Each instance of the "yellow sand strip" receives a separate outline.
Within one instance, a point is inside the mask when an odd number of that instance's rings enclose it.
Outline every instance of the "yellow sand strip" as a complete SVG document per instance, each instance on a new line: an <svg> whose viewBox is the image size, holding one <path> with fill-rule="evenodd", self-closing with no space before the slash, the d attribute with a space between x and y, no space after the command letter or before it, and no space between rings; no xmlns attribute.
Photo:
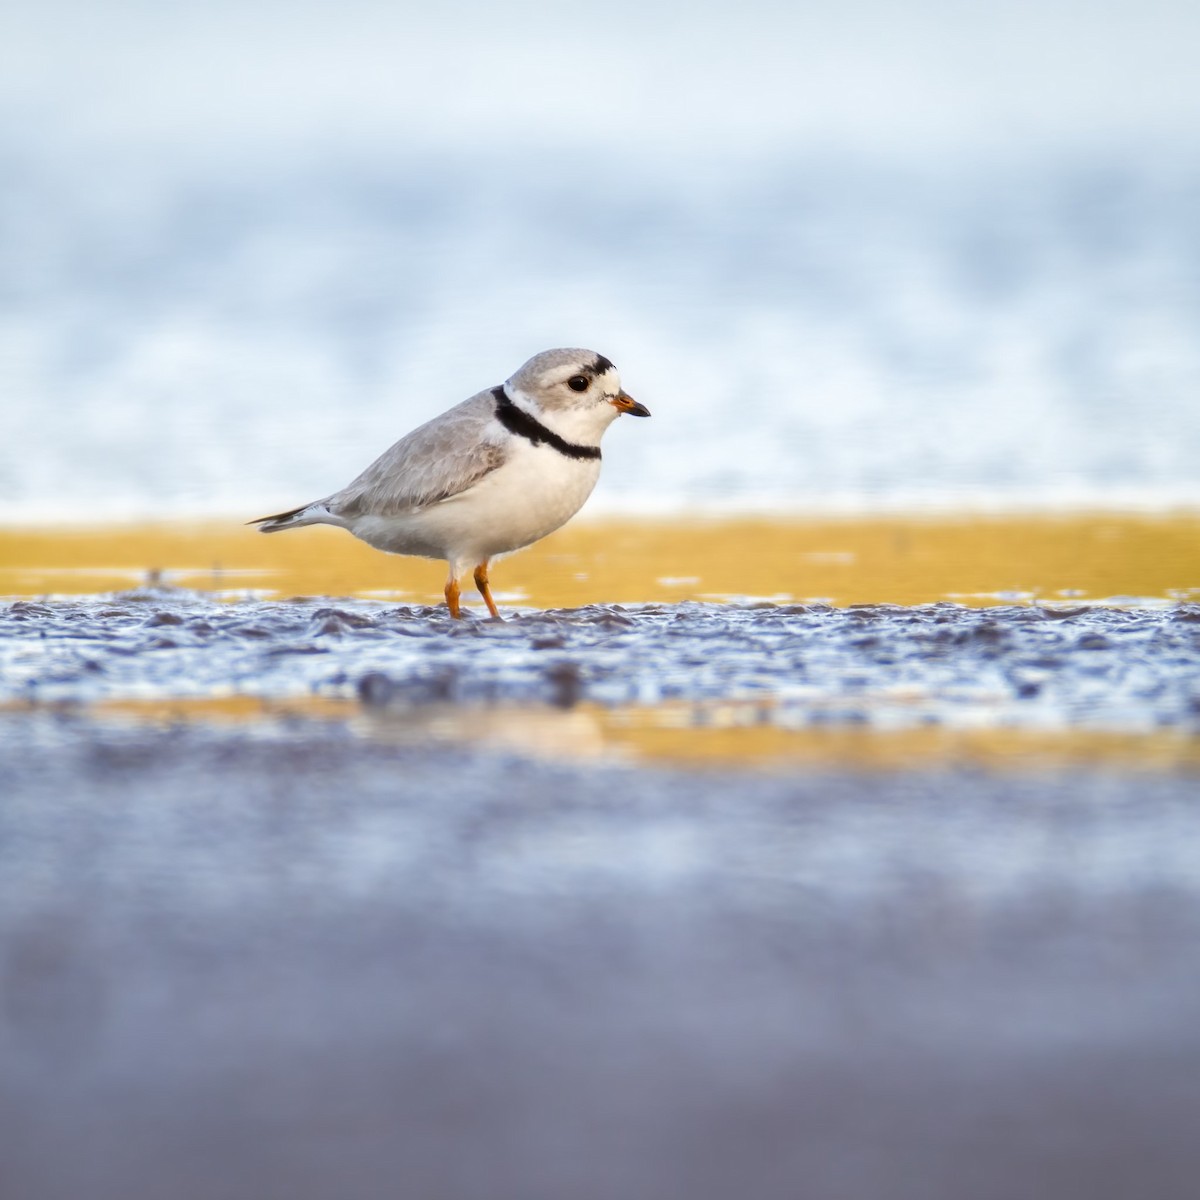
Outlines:
<svg viewBox="0 0 1200 1200"><path fill-rule="evenodd" d="M750 597L799 602L820 598L835 603L921 603L949 599L971 605L997 604L1009 599L1200 598L1200 514L1188 513L1151 516L1078 515L967 518L891 517L803 520L736 518L690 522L664 519L579 521L493 569L493 586L499 601L544 607ZM185 587L221 591L268 590L274 595L379 596L411 603L440 602L444 568L435 562L382 555L339 530L317 527L268 536L232 523L212 521L86 529L0 529L0 596L82 594L127 588L155 577Z"/></svg>

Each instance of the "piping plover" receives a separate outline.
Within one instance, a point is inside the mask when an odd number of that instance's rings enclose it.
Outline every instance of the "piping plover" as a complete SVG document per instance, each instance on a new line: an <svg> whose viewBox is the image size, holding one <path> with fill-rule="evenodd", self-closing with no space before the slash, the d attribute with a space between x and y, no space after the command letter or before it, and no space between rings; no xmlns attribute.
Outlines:
<svg viewBox="0 0 1200 1200"><path fill-rule="evenodd" d="M620 413L646 418L650 412L622 390L616 367L604 356L583 349L554 349L535 355L502 385L478 393L408 434L384 453L345 488L311 504L251 522L268 533L316 524L338 525L374 547L388 552L447 560L450 569L444 595L452 617L461 617L459 581L472 569L474 581L492 617L500 617L487 582L489 560L528 546L559 528L579 510L595 486L600 472L602 434Z"/></svg>

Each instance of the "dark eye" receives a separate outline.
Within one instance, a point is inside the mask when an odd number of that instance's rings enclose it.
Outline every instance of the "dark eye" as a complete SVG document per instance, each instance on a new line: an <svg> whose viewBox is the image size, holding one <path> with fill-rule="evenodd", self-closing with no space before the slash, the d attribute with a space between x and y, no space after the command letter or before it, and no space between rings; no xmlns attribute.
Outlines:
<svg viewBox="0 0 1200 1200"><path fill-rule="evenodd" d="M568 386L575 392L581 393L587 390L589 386L589 381L587 377L581 375L577 375L567 379Z"/></svg>

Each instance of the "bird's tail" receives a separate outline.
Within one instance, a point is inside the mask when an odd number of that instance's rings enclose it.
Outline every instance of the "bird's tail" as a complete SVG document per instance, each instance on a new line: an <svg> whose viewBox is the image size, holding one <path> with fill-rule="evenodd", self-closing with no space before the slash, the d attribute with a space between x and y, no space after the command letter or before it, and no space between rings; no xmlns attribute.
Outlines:
<svg viewBox="0 0 1200 1200"><path fill-rule="evenodd" d="M331 514L324 502L315 502L292 510L250 521L246 524L259 526L259 532L270 533L321 523L329 523Z"/></svg>

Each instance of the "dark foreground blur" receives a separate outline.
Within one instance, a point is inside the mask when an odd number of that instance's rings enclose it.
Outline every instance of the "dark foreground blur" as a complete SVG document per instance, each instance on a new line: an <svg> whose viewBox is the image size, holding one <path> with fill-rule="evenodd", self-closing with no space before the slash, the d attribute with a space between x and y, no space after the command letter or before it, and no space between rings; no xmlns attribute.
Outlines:
<svg viewBox="0 0 1200 1200"><path fill-rule="evenodd" d="M1193 1197L1200 1170L1200 809L1197 805L1200 609L1195 604L958 606L610 605L454 622L440 611L356 601L225 601L169 588L11 604L0 615L0 1193L22 1200L453 1198L457 1200L728 1200L999 1200Z"/></svg>
<svg viewBox="0 0 1200 1200"><path fill-rule="evenodd" d="M1193 1196L1200 1165L1200 878L1195 777L1113 771L712 774L605 765L550 764L477 750L381 744L320 721L248 728L118 726L35 711L6 717L0 754L0 1158L5 1198L489 1197L516 1200L663 1197L951 1198Z"/></svg>

